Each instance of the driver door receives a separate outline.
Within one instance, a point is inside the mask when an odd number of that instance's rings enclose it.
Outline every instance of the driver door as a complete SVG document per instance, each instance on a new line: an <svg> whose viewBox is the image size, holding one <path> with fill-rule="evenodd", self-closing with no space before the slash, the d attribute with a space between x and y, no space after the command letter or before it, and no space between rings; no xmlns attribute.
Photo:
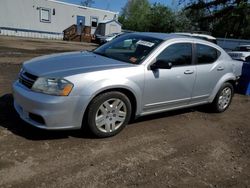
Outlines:
<svg viewBox="0 0 250 188"><path fill-rule="evenodd" d="M144 103L143 111L145 114L148 113L167 110L168 109L172 109L187 105L188 105L191 99L193 89L195 81L196 73L196 68L193 62L193 57L192 52L193 50L192 43L175 43L170 45L164 50L159 54L155 61L162 60L167 63L172 63L172 67L169 69L162 69L146 70L145 75L145 88L143 98L143 105Z"/></svg>

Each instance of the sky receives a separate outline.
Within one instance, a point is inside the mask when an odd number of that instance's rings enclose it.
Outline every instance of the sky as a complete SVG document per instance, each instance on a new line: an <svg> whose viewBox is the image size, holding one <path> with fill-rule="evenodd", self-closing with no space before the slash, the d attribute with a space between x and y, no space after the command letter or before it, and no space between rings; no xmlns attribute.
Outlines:
<svg viewBox="0 0 250 188"><path fill-rule="evenodd" d="M121 12L122 8L123 8L127 1L128 0L94 0L95 3L91 6L94 8L96 8L108 10L117 12ZM153 3L158 2L174 9L176 9L176 2L178 2L178 0L149 0L150 3ZM68 2L66 3L80 4L81 0L59 0L61 1Z"/></svg>

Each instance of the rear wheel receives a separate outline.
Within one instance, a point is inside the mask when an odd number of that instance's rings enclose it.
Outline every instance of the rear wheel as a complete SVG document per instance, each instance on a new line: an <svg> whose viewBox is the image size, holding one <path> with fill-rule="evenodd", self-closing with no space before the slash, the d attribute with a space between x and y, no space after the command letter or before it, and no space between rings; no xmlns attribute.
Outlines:
<svg viewBox="0 0 250 188"><path fill-rule="evenodd" d="M223 112L230 106L232 99L232 98L234 94L234 89L231 83L224 83L219 91L216 96L212 104L211 105L213 111L218 112L218 113Z"/></svg>
<svg viewBox="0 0 250 188"><path fill-rule="evenodd" d="M113 136L120 132L123 129L130 119L131 115L131 105L130 101L127 96L122 93L114 91L112 92L108 92L100 95L95 98L94 98L89 107L88 116L88 125L90 129L93 134L99 137L106 137Z"/></svg>

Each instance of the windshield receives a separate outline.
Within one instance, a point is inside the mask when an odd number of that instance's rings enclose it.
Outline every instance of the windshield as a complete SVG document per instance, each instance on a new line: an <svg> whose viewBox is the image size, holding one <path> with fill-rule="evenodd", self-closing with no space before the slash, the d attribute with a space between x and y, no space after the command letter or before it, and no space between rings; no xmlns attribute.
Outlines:
<svg viewBox="0 0 250 188"><path fill-rule="evenodd" d="M126 34L124 35L119 37L113 40L113 41L102 46L93 51L94 53L107 57L117 60L122 61L129 63L136 64L140 64L145 57L147 57L151 51L162 42L162 40L151 37L139 35L137 34Z"/></svg>

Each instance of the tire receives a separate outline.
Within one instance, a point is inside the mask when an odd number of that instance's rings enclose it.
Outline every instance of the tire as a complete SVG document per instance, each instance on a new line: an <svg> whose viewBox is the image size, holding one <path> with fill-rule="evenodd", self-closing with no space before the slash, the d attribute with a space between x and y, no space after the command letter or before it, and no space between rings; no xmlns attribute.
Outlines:
<svg viewBox="0 0 250 188"><path fill-rule="evenodd" d="M224 83L218 92L212 104L211 103L211 108L213 112L219 113L223 112L230 106L234 93L234 89L232 84L227 82L225 83Z"/></svg>
<svg viewBox="0 0 250 188"><path fill-rule="evenodd" d="M88 126L90 130L95 136L103 138L113 136L119 133L126 125L129 121L131 117L132 107L131 108L131 103L128 97L124 94L120 92L114 91L110 92L109 92L101 94L93 99L89 106L88 110L88 114L87 118Z"/></svg>

